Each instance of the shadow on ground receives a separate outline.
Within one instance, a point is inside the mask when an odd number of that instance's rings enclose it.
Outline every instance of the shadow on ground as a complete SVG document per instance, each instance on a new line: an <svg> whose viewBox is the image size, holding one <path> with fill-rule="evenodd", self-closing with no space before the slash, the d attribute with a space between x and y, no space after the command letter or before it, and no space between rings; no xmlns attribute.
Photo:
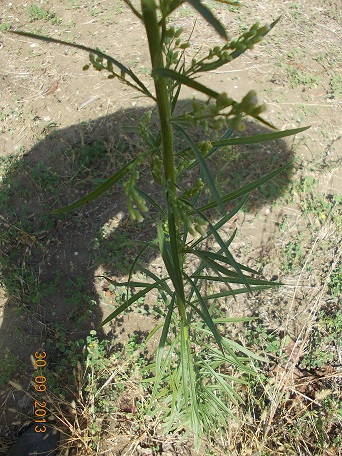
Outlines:
<svg viewBox="0 0 342 456"><path fill-rule="evenodd" d="M138 149L143 147L135 133L124 130L124 126L133 126L144 113L145 109L134 109L121 112L86 123L52 132L21 157L3 157L0 203L0 223L1 273L4 290L0 334L0 390L2 406L0 421L0 437L11 442L19 432L25 421L33 417L33 401L31 397L35 392L30 384L34 371L31 359L35 352L46 351L49 371L54 372L61 363L67 364L73 355L67 350L71 343L86 337L90 330L96 330L99 338L106 337L113 339L118 333L118 327L114 325L106 335L98 326L103 319L108 287L100 295L94 284L94 275L102 272L119 279L129 271L135 251L122 245L126 241L132 239L145 241L154 237L154 215L152 210L139 227L128 219L120 184L108 191L104 197L75 212L61 216L51 216L51 211L73 201L86 194L136 155ZM291 160L291 153L282 140L247 149L239 148L222 150L214 156L211 167L222 192L234 189ZM290 181L290 175L282 175L276 181L252 195L247 211L254 212L263 205L279 197ZM156 196L160 191L146 176L142 185ZM248 125L247 132L253 134L266 132L262 126ZM9 384L11 380L19 383L23 391L18 391ZM50 386L58 390L58 379L50 380L56 384Z"/></svg>

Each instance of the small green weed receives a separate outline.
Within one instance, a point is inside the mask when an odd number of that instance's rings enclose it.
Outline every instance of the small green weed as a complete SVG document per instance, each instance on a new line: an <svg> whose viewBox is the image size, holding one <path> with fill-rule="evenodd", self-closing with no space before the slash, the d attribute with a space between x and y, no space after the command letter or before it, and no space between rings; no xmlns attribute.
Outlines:
<svg viewBox="0 0 342 456"><path fill-rule="evenodd" d="M330 280L328 286L330 295L333 297L337 297L341 298L342 296L342 264L340 264L338 268L331 275Z"/></svg>
<svg viewBox="0 0 342 456"><path fill-rule="evenodd" d="M310 88L314 88L318 86L320 82L319 77L315 75L309 73L305 73L302 71L298 69L288 66L287 69L290 80L290 84L292 88L294 88L302 86L307 86Z"/></svg>
<svg viewBox="0 0 342 456"><path fill-rule="evenodd" d="M0 360L0 386L4 385L5 384L14 377L12 376L17 373L20 366L18 358L13 354L11 353L5 353L4 357Z"/></svg>
<svg viewBox="0 0 342 456"><path fill-rule="evenodd" d="M6 18L3 18L1 23L0 26L0 31L3 31L10 30L12 26L10 22L9 23L9 18L5 17ZM0 120L2 120L1 118L0 116Z"/></svg>
<svg viewBox="0 0 342 456"><path fill-rule="evenodd" d="M319 368L328 363L333 361L336 356L336 353L340 351L342 347L342 310L332 306L332 308L323 308L318 314L315 325L311 331L309 343L307 347L307 350L301 362L301 366L307 369Z"/></svg>
<svg viewBox="0 0 342 456"><path fill-rule="evenodd" d="M57 24L61 22L61 20L57 18L56 14L41 7L37 4L33 3L29 6L28 11L28 15L31 22L39 20L42 20L49 21L53 24Z"/></svg>
<svg viewBox="0 0 342 456"><path fill-rule="evenodd" d="M289 242L285 245L283 261L283 272L290 272L296 269L301 267L304 261L305 255L305 251L303 248L302 242L304 238L304 235L298 235L297 238Z"/></svg>
<svg viewBox="0 0 342 456"><path fill-rule="evenodd" d="M338 74L335 74L331 79L330 81L331 95L332 98L340 98L342 95L342 76Z"/></svg>

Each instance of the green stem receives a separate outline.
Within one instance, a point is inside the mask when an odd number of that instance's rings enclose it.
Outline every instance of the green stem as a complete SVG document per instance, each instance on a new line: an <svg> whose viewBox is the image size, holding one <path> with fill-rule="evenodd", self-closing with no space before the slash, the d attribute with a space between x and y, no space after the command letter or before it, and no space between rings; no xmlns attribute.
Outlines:
<svg viewBox="0 0 342 456"><path fill-rule="evenodd" d="M179 259L174 266L179 278L182 282L182 275L183 259L180 253L179 244L177 233L177 223L170 202L176 200L176 184L175 161L173 145L173 138L171 120L171 107L168 90L165 78L152 73L154 81L161 131L163 156L164 174L167 190L166 194L169 214L168 219L170 240L171 248L175 254L173 257ZM155 0L141 0L141 4L144 24L148 40L152 66L152 70L164 68L164 61L162 47L161 27L158 23L157 12L157 6ZM178 296L177 304L181 320L185 323L186 319L185 302L183 297Z"/></svg>
<svg viewBox="0 0 342 456"><path fill-rule="evenodd" d="M163 151L164 170L165 180L174 185L176 181L174 166L174 159L172 135L172 129L170 121L171 117L171 112L168 92L165 78L155 75L153 75L160 121L161 127ZM152 66L152 71L158 68L164 68L162 48L161 35L156 12L157 8L155 0L141 0L142 11L144 23L148 40Z"/></svg>

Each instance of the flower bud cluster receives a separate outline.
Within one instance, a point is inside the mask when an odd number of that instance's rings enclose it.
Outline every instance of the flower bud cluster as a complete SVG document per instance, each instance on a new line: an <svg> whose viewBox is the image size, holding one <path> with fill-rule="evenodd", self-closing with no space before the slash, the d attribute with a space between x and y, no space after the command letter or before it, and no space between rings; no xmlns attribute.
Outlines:
<svg viewBox="0 0 342 456"><path fill-rule="evenodd" d="M271 26L268 24L262 26L257 22L247 31L238 38L234 39L222 46L215 46L214 48L210 49L208 55L200 60L192 59L190 73L194 73L200 71L210 70L211 63L210 60L215 59L215 68L218 66L216 62L221 62L221 64L229 63L235 56L232 54L236 51L242 52L248 49L253 49L254 45L260 42L267 33L271 30Z"/></svg>
<svg viewBox="0 0 342 456"><path fill-rule="evenodd" d="M187 42L183 42L180 37L183 31L182 28L175 29L174 27L169 27L171 28L166 29L165 34L163 40L164 46L165 44L164 51L166 63L166 67L169 68L173 65L177 64L179 59L180 53L191 45Z"/></svg>
<svg viewBox="0 0 342 456"><path fill-rule="evenodd" d="M132 220L136 220L141 223L144 220L140 212L147 212L148 210L145 199L141 196L135 187L136 184L139 179L140 175L138 168L141 164L146 155L142 154L129 166L130 173L129 178L123 185L124 193L126 197L126 202L129 215Z"/></svg>
<svg viewBox="0 0 342 456"><path fill-rule="evenodd" d="M188 168L194 160L193 154L190 152L189 154L185 152L183 154L178 161L176 168L176 176L178 177L181 175L184 170L188 169Z"/></svg>
<svg viewBox="0 0 342 456"><path fill-rule="evenodd" d="M109 61L100 56L96 56L92 53L90 53L89 56L90 61L92 65L96 71L100 71L105 70L109 72L108 79L112 79L119 76L119 75L115 73L112 62ZM90 66L89 64L88 64L83 67L84 71L88 70ZM120 77L121 79L125 79L125 74L126 73L122 72Z"/></svg>
<svg viewBox="0 0 342 456"><path fill-rule="evenodd" d="M263 104L259 104L256 92L252 89L245 96L240 103L237 102L227 96L227 93L223 92L217 97L215 104L209 105L208 103L200 104L195 98L192 103L192 111L184 114L182 118L187 121L200 125L206 133L210 128L218 130L220 129L228 122L231 127L238 131L242 131L246 128L243 122L243 116L248 115L254 117L258 116L266 110L266 106ZM205 146L200 144L200 149ZM203 154L207 153L204 149Z"/></svg>
<svg viewBox="0 0 342 456"><path fill-rule="evenodd" d="M189 203L184 200L180 198L176 198L172 205L173 207L173 211L175 216L177 220L182 220L185 226L191 235L195 237L199 234L204 236L205 232L205 227L207 226L207 222L198 216L194 216L189 214L189 210L191 207L190 203Z"/></svg>
<svg viewBox="0 0 342 456"><path fill-rule="evenodd" d="M242 120L244 115L248 115L254 117L256 117L266 110L266 106L263 104L260 105L255 91L251 89L245 96L240 103L234 103L232 109L230 113L233 117L228 121L231 127L238 131L244 131L245 125Z"/></svg>
<svg viewBox="0 0 342 456"><path fill-rule="evenodd" d="M261 42L264 36L271 30L271 26L268 24L260 27L258 21L247 31L242 34L239 38L231 41L228 46L229 49L235 51L235 50L240 51L244 51L247 49L253 49L255 44Z"/></svg>
<svg viewBox="0 0 342 456"><path fill-rule="evenodd" d="M163 177L163 161L158 154L153 154L151 157L151 172L155 181L161 185L162 185Z"/></svg>
<svg viewBox="0 0 342 456"><path fill-rule="evenodd" d="M235 103L232 99L228 98L227 93L221 93L217 99L216 103L213 105L209 105L209 103L202 104L198 101L194 99L192 102L192 111L186 113L181 117L185 120L195 124L199 124L205 132L209 132L209 128L216 130L218 130L224 127L226 114L222 113L225 108L230 107ZM204 144L199 146L203 148Z"/></svg>
<svg viewBox="0 0 342 456"><path fill-rule="evenodd" d="M196 182L194 186L183 192L183 193L181 197L183 199L189 199L193 198L199 194L202 190L204 188L204 184L201 178L199 178Z"/></svg>
<svg viewBox="0 0 342 456"><path fill-rule="evenodd" d="M198 149L200 150L202 156L205 157L209 151L212 147L212 145L210 141L204 141L206 142L201 142L197 144Z"/></svg>

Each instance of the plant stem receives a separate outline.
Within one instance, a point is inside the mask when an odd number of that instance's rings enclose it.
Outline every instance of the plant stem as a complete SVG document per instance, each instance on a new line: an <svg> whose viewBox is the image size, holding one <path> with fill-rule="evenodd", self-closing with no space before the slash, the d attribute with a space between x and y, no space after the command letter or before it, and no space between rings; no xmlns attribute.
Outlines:
<svg viewBox="0 0 342 456"><path fill-rule="evenodd" d="M171 112L168 91L165 78L155 75L152 72L156 93L157 103L161 127L163 152L164 171L165 179L172 184L176 183L174 164L174 159L172 133L172 129L170 121L171 117ZM161 35L156 12L157 8L155 0L141 0L144 23L148 40L152 66L152 71L158 68L164 68L162 48Z"/></svg>
<svg viewBox="0 0 342 456"><path fill-rule="evenodd" d="M142 14L148 40L152 67L152 73L154 81L161 131L163 156L164 174L166 186L166 196L168 204L168 220L171 250L174 252L173 259L176 259L177 263L173 265L179 280L183 284L182 276L183 262L183 258L180 253L178 236L177 235L177 221L172 209L172 202L176 200L176 185L175 160L173 146L173 138L171 122L171 107L166 79L153 73L153 70L164 68L164 62L162 48L162 38L157 16L157 6L155 0L141 0ZM181 320L185 323L186 321L185 301L183 292L183 296L177 296L177 304Z"/></svg>

